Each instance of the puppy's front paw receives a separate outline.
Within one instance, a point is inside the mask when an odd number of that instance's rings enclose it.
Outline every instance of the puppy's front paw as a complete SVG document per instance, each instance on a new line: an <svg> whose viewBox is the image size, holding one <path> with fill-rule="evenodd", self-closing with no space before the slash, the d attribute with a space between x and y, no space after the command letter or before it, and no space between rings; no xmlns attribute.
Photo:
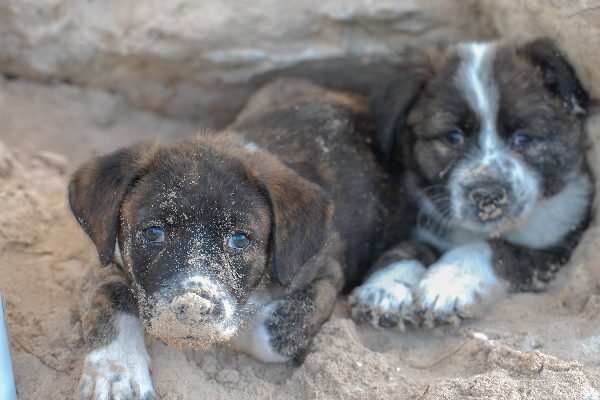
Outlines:
<svg viewBox="0 0 600 400"><path fill-rule="evenodd" d="M405 321L412 320L413 312L413 301L412 288L421 278L425 270L422 264L414 260L403 260L391 264L374 273L364 284L354 290L349 299L352 317L356 320L369 322L372 326L390 327L397 326L403 330Z"/></svg>
<svg viewBox="0 0 600 400"><path fill-rule="evenodd" d="M300 295L300 298L286 299L272 303L272 307L268 317L265 322L265 331L268 337L269 345L276 353L288 359L292 359L300 357L304 355L310 344L312 336L311 331L311 318L314 314L315 308L311 300L305 295Z"/></svg>
<svg viewBox="0 0 600 400"><path fill-rule="evenodd" d="M156 398L149 370L149 358L144 345L143 336L139 322L132 316L118 316L116 325L118 334L114 340L107 345L93 350L86 356L79 385L80 395L81 400L114 400L137 399L148 400Z"/></svg>
<svg viewBox="0 0 600 400"><path fill-rule="evenodd" d="M154 399L155 395L148 367L148 361L125 353L117 354L109 350L108 347L95 350L88 354L85 361L80 382L81 399L89 400L110 399L118 400L133 399L141 399L145 400Z"/></svg>
<svg viewBox="0 0 600 400"><path fill-rule="evenodd" d="M290 361L304 352L310 343L311 336L310 332L309 317L314 309L310 302L306 302L299 299L289 299L273 301L264 305L255 299L251 299L247 310L248 316L241 328L231 340L230 344L232 348L246 353L264 362L271 362L278 363Z"/></svg>
<svg viewBox="0 0 600 400"><path fill-rule="evenodd" d="M449 323L456 326L465 318L474 318L480 315L483 309L505 292L505 284L495 275L491 262L491 250L487 244L483 243L456 248L445 254L439 261L432 265L425 276L416 289L417 306L424 317L425 324L430 326L441 323Z"/></svg>

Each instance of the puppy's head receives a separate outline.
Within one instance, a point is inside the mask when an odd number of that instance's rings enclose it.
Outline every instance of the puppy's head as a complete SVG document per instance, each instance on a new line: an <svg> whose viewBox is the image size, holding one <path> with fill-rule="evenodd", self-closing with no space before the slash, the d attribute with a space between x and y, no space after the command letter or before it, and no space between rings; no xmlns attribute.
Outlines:
<svg viewBox="0 0 600 400"><path fill-rule="evenodd" d="M582 122L588 103L588 97L571 66L550 40L541 39L522 45L500 42L463 44L425 54L420 54L405 65L398 75L371 97L371 110L377 124L382 155L391 163L403 165L427 212L448 223L456 224L471 230L488 233L503 231L525 219L538 201L556 195L581 172L584 161Z"/></svg>
<svg viewBox="0 0 600 400"><path fill-rule="evenodd" d="M74 215L95 244L102 264L118 259L132 281L141 317L149 332L174 346L200 348L229 339L237 329L249 294L260 285L289 285L298 268L323 246L327 238L332 216L332 205L325 193L287 168L270 155L259 150L252 152L244 150L239 139L225 135L221 137L206 137L167 146L143 144L130 147L91 161L74 174L69 187L69 200Z"/></svg>

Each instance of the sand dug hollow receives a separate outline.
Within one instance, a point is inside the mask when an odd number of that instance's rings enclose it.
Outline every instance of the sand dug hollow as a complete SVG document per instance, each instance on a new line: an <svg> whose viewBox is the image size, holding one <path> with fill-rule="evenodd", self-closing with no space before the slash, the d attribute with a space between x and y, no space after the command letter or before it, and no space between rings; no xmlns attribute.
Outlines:
<svg viewBox="0 0 600 400"><path fill-rule="evenodd" d="M312 350L301 367L262 364L244 355L213 347L203 351L177 350L149 337L147 343L152 360L152 374L157 391L161 399L399 399L600 399L600 269L597 259L600 230L594 225L569 264L544 294L514 294L500 302L482 319L465 325L457 331L446 328L432 331L384 332L357 325L349 319L345 300L340 300L334 316L316 337ZM82 99L93 104L94 94L61 90L33 89L26 84L14 81L2 84L14 99L2 112L12 115L1 134L6 146L0 147L0 286L6 296L7 323L10 332L19 399L61 400L75 398L83 355L76 289L88 267L96 258L94 249L69 215L65 200L66 174L76 166L67 160L82 160L99 149L104 151L122 141L121 132L139 132L150 126L162 127L158 134L168 136L190 123L161 120L138 110L118 108L122 118L114 119L95 136L90 131L98 128L81 107ZM62 134L51 144L55 150L63 149L68 158L35 150L35 142L48 143L54 128ZM96 140L94 146L73 140L91 134ZM27 85L27 93L39 90L26 101L19 85ZM34 132L26 128L37 117L39 130Z"/></svg>

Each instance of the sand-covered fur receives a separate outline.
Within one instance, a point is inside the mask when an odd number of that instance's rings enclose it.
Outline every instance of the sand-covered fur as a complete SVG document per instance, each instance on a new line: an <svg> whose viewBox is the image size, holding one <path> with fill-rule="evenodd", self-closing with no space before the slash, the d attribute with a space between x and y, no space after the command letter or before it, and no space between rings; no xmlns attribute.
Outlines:
<svg viewBox="0 0 600 400"><path fill-rule="evenodd" d="M311 95L312 86L299 81L299 87L308 86L310 92L252 112L222 132L200 134L191 139L167 143L150 142L133 145L89 161L74 173L69 186L69 202L75 217L96 246L101 263L113 272L95 280L94 297L83 318L85 338L90 349L81 383L82 396L99 400L107 395L117 398L123 391L150 398L154 393L146 389L148 375L119 370L148 370L147 358L126 353L122 362L113 359L124 341L124 327L135 329L132 319L138 317L147 332L176 348L204 349L213 344L225 344L267 362L302 361L316 331L331 314L336 298L347 280L356 281L369 261L383 246L380 227L390 211L386 206L388 188L372 147L374 131L361 98L321 90ZM145 348L142 335L132 333L130 347ZM125 387L105 384L118 377L131 375ZM271 96L275 89L267 87L257 97ZM107 371L104 364L118 366Z"/></svg>

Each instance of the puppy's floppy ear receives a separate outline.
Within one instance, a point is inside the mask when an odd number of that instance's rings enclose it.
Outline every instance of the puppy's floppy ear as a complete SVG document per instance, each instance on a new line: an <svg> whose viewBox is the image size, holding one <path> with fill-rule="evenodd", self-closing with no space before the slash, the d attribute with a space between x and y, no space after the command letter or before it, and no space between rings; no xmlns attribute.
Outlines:
<svg viewBox="0 0 600 400"><path fill-rule="evenodd" d="M573 67L567 60L564 54L560 52L553 40L549 38L540 38L527 43L516 51L525 57L533 64L540 68L545 85L552 94L560 98L563 103L570 113L577 115L584 115L589 104L589 96L579 80Z"/></svg>
<svg viewBox="0 0 600 400"><path fill-rule="evenodd" d="M272 209L272 223L270 243L272 257L273 275L278 282L285 286L289 285L299 268L324 246L330 234L334 208L332 200L327 193L318 186L304 179L270 155L257 155L252 158L252 173L268 196Z"/></svg>
<svg viewBox="0 0 600 400"><path fill-rule="evenodd" d="M392 161L399 137L404 128L407 117L421 90L429 78L430 73L428 68L428 63L425 54L413 54L413 56L403 64L393 78L371 92L369 99L369 109L376 126L380 150L386 160Z"/></svg>
<svg viewBox="0 0 600 400"><path fill-rule="evenodd" d="M108 155L96 158L83 165L73 175L70 181L68 189L69 204L74 215L78 222L96 246L101 264L106 265L111 261L114 251L118 225L119 212L122 200L127 190L140 175L144 173L155 156L158 148L157 143L143 143L122 149Z"/></svg>

